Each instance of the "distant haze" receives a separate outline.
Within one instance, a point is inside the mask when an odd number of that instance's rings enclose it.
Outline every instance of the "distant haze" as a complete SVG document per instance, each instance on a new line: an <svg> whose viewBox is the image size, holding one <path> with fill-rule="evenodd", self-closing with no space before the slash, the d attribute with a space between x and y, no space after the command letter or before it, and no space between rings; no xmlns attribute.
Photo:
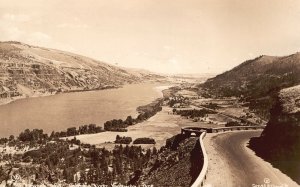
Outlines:
<svg viewBox="0 0 300 187"><path fill-rule="evenodd" d="M0 41L15 40L35 45L60 49L80 54L120 66L146 69L157 72L178 74L195 73L220 73L229 69L248 59L264 54L269 55L286 55L300 51L300 0L294 0L75 0L0 0Z"/></svg>

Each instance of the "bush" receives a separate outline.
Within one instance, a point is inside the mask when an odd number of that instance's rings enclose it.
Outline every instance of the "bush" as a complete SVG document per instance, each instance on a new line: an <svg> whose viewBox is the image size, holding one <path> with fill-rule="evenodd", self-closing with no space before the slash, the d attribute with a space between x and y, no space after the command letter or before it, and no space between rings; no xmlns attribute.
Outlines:
<svg viewBox="0 0 300 187"><path fill-rule="evenodd" d="M225 127L239 126L241 125L236 121L229 121L231 122L227 122L225 125Z"/></svg>
<svg viewBox="0 0 300 187"><path fill-rule="evenodd" d="M119 131L120 129L124 129L129 126L125 123L126 122L120 119L118 120L114 119L109 121L108 121L104 123L104 129L107 131ZM120 132L125 132L121 130Z"/></svg>
<svg viewBox="0 0 300 187"><path fill-rule="evenodd" d="M138 138L134 140L133 143L134 144L156 144L155 140L152 138Z"/></svg>
<svg viewBox="0 0 300 187"><path fill-rule="evenodd" d="M178 110L177 109L176 114L183 116L192 118L197 117L204 117L208 114L215 114L216 112L205 109L202 109L198 110L195 109L191 110Z"/></svg>
<svg viewBox="0 0 300 187"><path fill-rule="evenodd" d="M120 137L118 134L116 137L115 143L122 144L130 144L132 142L132 138L131 137L127 137L123 136L125 137Z"/></svg>

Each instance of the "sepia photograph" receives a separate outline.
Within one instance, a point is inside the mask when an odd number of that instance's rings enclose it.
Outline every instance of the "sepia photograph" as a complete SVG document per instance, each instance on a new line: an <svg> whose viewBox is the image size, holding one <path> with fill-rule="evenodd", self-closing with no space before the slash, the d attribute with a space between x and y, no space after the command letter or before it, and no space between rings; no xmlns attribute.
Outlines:
<svg viewBox="0 0 300 187"><path fill-rule="evenodd" d="M300 186L300 0L0 0L0 187L295 187Z"/></svg>

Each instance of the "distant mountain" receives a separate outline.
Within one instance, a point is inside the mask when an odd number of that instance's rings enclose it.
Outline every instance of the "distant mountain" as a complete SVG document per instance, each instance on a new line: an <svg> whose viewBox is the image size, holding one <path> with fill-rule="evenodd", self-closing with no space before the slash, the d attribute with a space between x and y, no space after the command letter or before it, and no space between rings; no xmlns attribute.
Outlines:
<svg viewBox="0 0 300 187"><path fill-rule="evenodd" d="M157 78L160 79L160 78L164 79L166 76L164 75L149 71L149 70L134 68L125 68L124 66L124 69L131 74L141 78L148 78L153 79Z"/></svg>
<svg viewBox="0 0 300 187"><path fill-rule="evenodd" d="M176 74L172 76L177 77L184 77L191 78L206 79L211 78L216 76L216 74L210 73L197 73L199 74L195 73L190 73L192 74Z"/></svg>
<svg viewBox="0 0 300 187"><path fill-rule="evenodd" d="M19 42L0 42L0 97L11 97L21 95L31 96L36 92L44 93L45 92L70 91L75 90L84 90L101 89L113 87L117 87L123 84L138 82L142 80L151 78L153 74L142 73L138 75L129 71L124 68L120 68L86 57L67 52L24 44Z"/></svg>
<svg viewBox="0 0 300 187"><path fill-rule="evenodd" d="M273 103L272 96L277 93L281 89L300 84L300 52L292 55L282 57L268 56L264 55L251 60L246 61L233 69L208 80L202 86L208 93L209 95L222 96L242 96L245 100L250 102L250 108L255 109L264 117L268 118L269 110Z"/></svg>

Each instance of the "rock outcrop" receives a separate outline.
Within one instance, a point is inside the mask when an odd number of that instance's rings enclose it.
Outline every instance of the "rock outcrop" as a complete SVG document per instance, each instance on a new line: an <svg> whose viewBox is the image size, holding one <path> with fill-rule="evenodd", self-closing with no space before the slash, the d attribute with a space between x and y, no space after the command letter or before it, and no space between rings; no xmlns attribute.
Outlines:
<svg viewBox="0 0 300 187"><path fill-rule="evenodd" d="M250 140L250 145L256 152L260 156L269 161L276 167L280 169L287 174L296 181L300 183L300 116L300 107L299 103L300 99L300 85L292 87L281 90L277 96L275 105L272 108L270 112L270 119L266 127L262 133L261 137L254 139Z"/></svg>
<svg viewBox="0 0 300 187"><path fill-rule="evenodd" d="M166 146L160 150L158 154L150 159L150 160L145 166L142 172L140 173L136 183L130 183L133 184L151 184L154 186L179 186L186 187L190 186L195 181L199 174L202 168L203 162L201 159L201 150L199 142L199 138L195 137L188 137L179 133L178 135L174 136L166 141Z"/></svg>

